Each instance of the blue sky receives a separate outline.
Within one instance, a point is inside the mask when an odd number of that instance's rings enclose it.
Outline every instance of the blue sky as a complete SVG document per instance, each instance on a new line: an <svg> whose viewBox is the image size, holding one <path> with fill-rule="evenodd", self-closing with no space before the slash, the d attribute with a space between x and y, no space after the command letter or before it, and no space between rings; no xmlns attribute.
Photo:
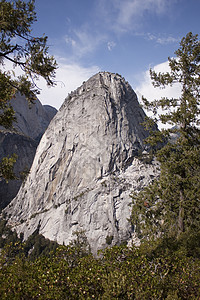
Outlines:
<svg viewBox="0 0 200 300"><path fill-rule="evenodd" d="M75 89L91 76L99 71L108 71L121 74L139 94L143 94L147 97L156 97L162 91L155 92L150 85L150 81L148 75L148 69L154 67L158 70L164 71L167 67L167 58L174 55L174 51L178 49L181 38L191 31L195 34L200 34L200 0L87 0L35 0L37 16L37 21L33 26L33 34L40 36L44 33L48 36L49 53L55 56L59 66L57 73L57 79L58 83L56 87L49 89L45 86L43 81L39 82L42 89L39 98L43 104L50 104L58 109L70 91ZM171 91L175 94L175 89Z"/></svg>

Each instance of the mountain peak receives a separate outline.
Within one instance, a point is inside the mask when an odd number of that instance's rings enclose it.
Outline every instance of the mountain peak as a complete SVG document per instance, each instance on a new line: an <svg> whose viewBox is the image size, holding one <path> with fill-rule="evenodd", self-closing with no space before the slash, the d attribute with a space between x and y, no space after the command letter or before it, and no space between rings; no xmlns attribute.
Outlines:
<svg viewBox="0 0 200 300"><path fill-rule="evenodd" d="M132 189L138 189L149 182L157 173L157 165L145 166L136 159L138 152L145 149L144 140L148 135L141 124L145 118L145 114L138 102L136 94L128 83L119 75L107 72L100 72L92 77L74 92L70 93L47 129L41 140L29 175L26 182L10 205L5 210L10 216L10 224L14 226L18 232L24 232L26 238L39 226L40 233L53 240L67 244L72 240L74 231L85 231L93 251L106 246L106 236L112 236L112 243L116 244L130 237L132 230L127 220L130 214L130 208L127 204L131 202L130 193Z"/></svg>

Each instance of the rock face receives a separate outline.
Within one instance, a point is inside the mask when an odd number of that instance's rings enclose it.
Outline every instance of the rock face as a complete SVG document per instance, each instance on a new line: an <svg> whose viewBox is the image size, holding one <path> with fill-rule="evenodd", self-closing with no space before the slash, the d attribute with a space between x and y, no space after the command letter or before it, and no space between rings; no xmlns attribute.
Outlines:
<svg viewBox="0 0 200 300"><path fill-rule="evenodd" d="M5 210L9 218L9 222L18 232L24 232L25 239L37 228L45 237L58 242L67 244L74 238L73 231L84 230L93 252L110 244L114 245L130 238L133 231L127 219L130 215L131 191L140 189L151 181L158 173L158 166L155 162L150 165L145 165L136 158L138 151L143 151L145 148L143 140L147 137L148 133L141 124L144 120L145 114L139 104L136 95L129 84L121 76L111 73L103 72L95 75L75 91L69 95L47 129L41 140L29 175L26 182L21 188L17 196Z"/></svg>
<svg viewBox="0 0 200 300"><path fill-rule="evenodd" d="M57 111L56 109L50 106L46 105L42 105L40 101L37 98L33 104L29 104L25 98L25 97L17 93L16 97L11 100L11 104L15 112L15 115L18 121L13 124L17 131L33 139L38 142L39 142L44 132L48 126L52 118L53 118Z"/></svg>
<svg viewBox="0 0 200 300"><path fill-rule="evenodd" d="M19 179L20 177L20 173L29 170L32 164L35 155L36 149L40 139L54 115L56 114L57 110L50 106L43 106L38 99L35 103L30 106L24 96L17 94L16 97L11 100L11 105L13 106L17 120L14 124L15 130L14 132L2 129L0 131L0 160L4 157L9 155L10 156L14 153L18 155L17 161L14 168L15 173ZM4 208L16 195L21 185L22 179L9 181L7 184L5 180L0 179L0 209Z"/></svg>
<svg viewBox="0 0 200 300"><path fill-rule="evenodd" d="M0 134L0 159L6 156L11 156L14 152L18 157L14 167L14 172L18 178L23 177L21 173L22 172L28 171L30 168L34 158L37 146L37 142L30 138L22 134L18 134L13 132L6 131L2 131ZM4 179L0 179L0 209L5 208L16 195L22 183L22 179L12 180L7 183Z"/></svg>

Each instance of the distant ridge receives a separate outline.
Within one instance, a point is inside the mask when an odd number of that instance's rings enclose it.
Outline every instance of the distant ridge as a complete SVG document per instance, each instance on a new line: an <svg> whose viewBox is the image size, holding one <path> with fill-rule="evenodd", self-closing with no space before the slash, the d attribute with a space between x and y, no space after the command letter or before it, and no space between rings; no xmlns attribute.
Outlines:
<svg viewBox="0 0 200 300"><path fill-rule="evenodd" d="M30 168L32 164L38 144L43 134L54 115L56 114L57 110L50 106L43 106L37 98L34 104L29 105L27 101L24 96L17 94L16 97L11 100L11 104L16 112L15 115L18 121L13 123L15 130L6 130L3 128L0 129L0 160L4 157L9 155L10 157L13 153L17 154L18 158L14 168L14 170L18 178L26 176L24 175ZM23 179L16 180L12 180L7 183L2 179L0 179L0 209L4 208L16 195L21 185Z"/></svg>

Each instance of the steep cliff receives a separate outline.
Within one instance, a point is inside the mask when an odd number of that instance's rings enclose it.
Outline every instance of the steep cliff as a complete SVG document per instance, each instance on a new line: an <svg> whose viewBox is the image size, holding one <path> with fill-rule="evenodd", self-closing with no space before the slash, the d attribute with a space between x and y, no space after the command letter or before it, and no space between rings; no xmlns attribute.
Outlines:
<svg viewBox="0 0 200 300"><path fill-rule="evenodd" d="M50 106L46 105L42 105L40 101L37 99L32 103L28 103L28 102L25 97L21 95L18 93L15 98L11 99L11 104L15 112L15 115L17 119L17 121L13 124L17 131L17 132L22 133L38 142L41 138L44 132L48 126L52 118L53 118L57 111L56 109Z"/></svg>
<svg viewBox="0 0 200 300"><path fill-rule="evenodd" d="M0 160L4 157L9 155L10 157L13 153L17 154L17 161L15 165L14 169L16 176L20 179L16 180L12 180L7 183L3 178L0 178L0 209L4 208L16 195L22 183L21 176L21 172L25 172L29 170L32 164L35 154L38 143L51 120L58 110L50 106L45 105L43 106L37 98L34 104L29 104L25 97L17 93L16 97L11 100L11 105L13 106L17 120L13 125L15 129L14 131L6 130L1 127L0 130Z"/></svg>
<svg viewBox="0 0 200 300"><path fill-rule="evenodd" d="M68 244L74 237L72 232L84 230L93 251L104 247L108 244L117 244L130 238L133 231L127 219L130 215L131 191L140 189L151 181L158 173L158 165L154 162L150 165L145 165L136 158L138 153L145 149L144 140L148 134L141 124L144 120L145 114L139 104L136 95L129 84L119 75L105 72L101 72L92 77L80 87L69 95L47 129L41 140L29 175L26 182L21 188L17 196L5 210L9 218L9 223L19 232L24 232L25 239L37 228L45 237L58 242Z"/></svg>
<svg viewBox="0 0 200 300"><path fill-rule="evenodd" d="M17 133L8 131L0 131L0 159L6 156L11 156L14 152L17 156L17 160L14 167L14 172L19 179L15 180L11 180L7 183L2 177L0 180L0 209L5 208L16 195L22 183L22 179L26 176L25 174L30 168L34 158L37 146L37 142L30 138L22 134Z"/></svg>

